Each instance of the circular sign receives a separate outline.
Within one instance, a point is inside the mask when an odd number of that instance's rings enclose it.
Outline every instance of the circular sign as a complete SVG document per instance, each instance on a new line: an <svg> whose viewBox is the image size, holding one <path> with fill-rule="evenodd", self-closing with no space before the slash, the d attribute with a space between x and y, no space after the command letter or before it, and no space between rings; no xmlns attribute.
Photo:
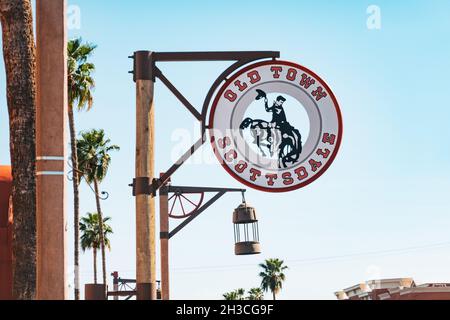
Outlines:
<svg viewBox="0 0 450 320"><path fill-rule="evenodd" d="M211 140L214 152L225 169L239 181L250 187L267 192L286 192L306 186L324 173L332 163L339 149L343 133L341 112L336 98L326 83L314 73L306 68L294 63L274 60L253 64L237 72L222 86L214 100L210 114L209 124Z"/></svg>

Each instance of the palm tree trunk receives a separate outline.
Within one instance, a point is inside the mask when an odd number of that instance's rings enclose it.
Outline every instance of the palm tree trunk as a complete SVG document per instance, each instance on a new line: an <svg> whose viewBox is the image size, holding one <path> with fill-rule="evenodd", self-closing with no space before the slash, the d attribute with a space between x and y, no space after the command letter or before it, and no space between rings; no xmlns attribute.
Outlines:
<svg viewBox="0 0 450 320"><path fill-rule="evenodd" d="M106 278L106 266L105 245L104 237L103 222L103 217L100 204L99 187L97 179L94 179L94 189L96 197L97 213L98 211L99 221L100 243L102 259L103 284L105 285L105 290L107 285Z"/></svg>
<svg viewBox="0 0 450 320"><path fill-rule="evenodd" d="M97 249L95 246L93 249L93 257L94 261L92 262L94 262L93 267L94 265L94 284L97 284Z"/></svg>
<svg viewBox="0 0 450 320"><path fill-rule="evenodd" d="M69 103L68 112L71 146L72 179L74 200L74 274L74 280L75 284L74 292L75 300L80 300L79 285L79 219L79 186L78 167L77 146L75 126L73 107L72 103Z"/></svg>
<svg viewBox="0 0 450 320"><path fill-rule="evenodd" d="M36 171L35 112L36 93L35 82L35 53L32 11L30 0L0 0L0 16L2 28L3 44L3 52L5 64L7 84L7 99L10 129L10 152L13 178L12 197L14 212L13 239L13 298L24 300L34 299L36 291Z"/></svg>

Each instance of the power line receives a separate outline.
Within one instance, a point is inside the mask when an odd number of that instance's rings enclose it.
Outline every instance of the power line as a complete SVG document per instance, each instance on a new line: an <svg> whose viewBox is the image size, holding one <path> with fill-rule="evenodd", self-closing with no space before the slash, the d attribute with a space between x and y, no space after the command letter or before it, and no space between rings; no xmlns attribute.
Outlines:
<svg viewBox="0 0 450 320"><path fill-rule="evenodd" d="M349 254L302 259L296 259L286 260L285 262L290 265L304 265L320 263L348 260L361 257L378 256L382 256L396 254L403 254L428 249L432 249L450 247L450 242L443 242L439 243L431 244L421 246L417 246L395 249L382 250ZM246 268L252 268L256 267L255 264L238 264L236 265L206 266L204 267L199 266L193 267L187 267L173 268L173 272L190 272L213 271L222 271Z"/></svg>
<svg viewBox="0 0 450 320"><path fill-rule="evenodd" d="M450 241L446 242L443 242L419 246L414 246L395 249L389 249L373 251L339 255L302 259L293 259L285 260L286 264L293 265L307 265L321 263L349 260L364 257L384 256L396 254L404 254L429 249L437 249L450 247ZM171 269L174 273L216 271L224 271L236 269L253 268L258 267L253 263L251 264L221 265L211 266L178 267L172 268ZM131 273L136 270L118 270L114 270L123 273ZM80 272L83 274L93 274L93 272Z"/></svg>

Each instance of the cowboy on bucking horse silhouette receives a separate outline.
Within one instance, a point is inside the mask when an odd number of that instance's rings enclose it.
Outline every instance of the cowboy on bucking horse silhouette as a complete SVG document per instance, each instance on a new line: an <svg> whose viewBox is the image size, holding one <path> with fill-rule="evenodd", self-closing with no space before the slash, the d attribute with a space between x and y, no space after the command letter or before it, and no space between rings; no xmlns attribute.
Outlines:
<svg viewBox="0 0 450 320"><path fill-rule="evenodd" d="M257 94L256 101L264 98L265 106L265 110L272 113L272 119L270 123L262 120L254 120L250 118L246 118L241 124L240 129L242 130L250 127L253 136L257 145L264 156L266 155L262 147L265 147L269 149L271 156L276 148L278 152L279 168L286 167L288 162L295 163L298 159L302 150L301 134L298 130L291 126L287 120L283 105L286 100L282 95L278 96L270 108L269 105L267 95L264 91L257 89L258 96ZM285 150L287 146L289 149Z"/></svg>
<svg viewBox="0 0 450 320"><path fill-rule="evenodd" d="M255 100L258 100L264 97L265 106L265 110L272 113L272 122L271 120L272 127L280 129L283 133L290 129L291 127L287 121L286 115L284 110L283 105L286 100L283 96L279 95L273 103L272 107L269 107L267 95L264 91L257 89L258 95Z"/></svg>

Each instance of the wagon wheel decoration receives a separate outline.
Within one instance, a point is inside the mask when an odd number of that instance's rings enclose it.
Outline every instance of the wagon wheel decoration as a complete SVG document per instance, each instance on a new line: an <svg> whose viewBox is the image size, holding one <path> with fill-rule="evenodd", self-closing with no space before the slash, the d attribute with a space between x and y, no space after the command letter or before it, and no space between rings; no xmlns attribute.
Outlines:
<svg viewBox="0 0 450 320"><path fill-rule="evenodd" d="M169 215L171 218L180 219L186 218L190 216L195 213L197 209L199 209L203 202L204 196L204 192L192 192L184 193L177 191L168 199L169 205Z"/></svg>

